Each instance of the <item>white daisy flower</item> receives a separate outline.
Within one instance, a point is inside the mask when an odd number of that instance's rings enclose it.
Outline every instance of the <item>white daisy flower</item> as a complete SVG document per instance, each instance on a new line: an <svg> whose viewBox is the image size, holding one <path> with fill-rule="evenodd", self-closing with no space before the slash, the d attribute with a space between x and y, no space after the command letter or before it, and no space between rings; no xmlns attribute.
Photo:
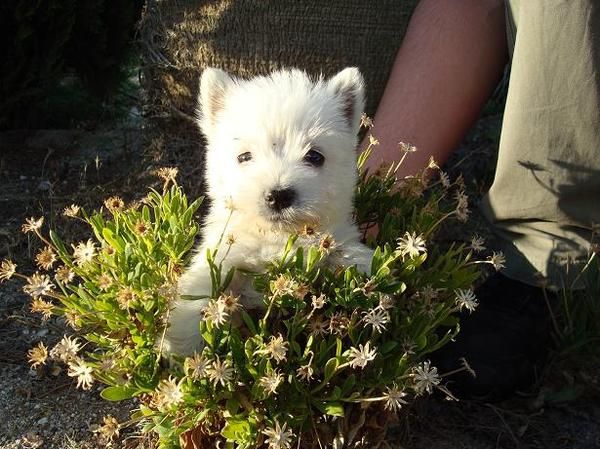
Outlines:
<svg viewBox="0 0 600 449"><path fill-rule="evenodd" d="M437 367L430 367L430 361L424 361L420 366L416 366L412 375L415 383L414 386L415 393L418 395L422 394L426 391L428 393L432 393L433 387L437 386L440 383L441 379L437 372Z"/></svg>
<svg viewBox="0 0 600 449"><path fill-rule="evenodd" d="M160 383L156 392L156 396L155 400L159 408L168 407L179 404L183 401L184 395L179 385L176 381L176 379L171 376L167 379L163 379Z"/></svg>
<svg viewBox="0 0 600 449"><path fill-rule="evenodd" d="M92 240L88 239L86 243L81 242L76 245L72 245L73 249L73 258L75 259L75 263L79 266L81 266L93 260L96 254L96 246Z"/></svg>
<svg viewBox="0 0 600 449"><path fill-rule="evenodd" d="M261 432L268 437L266 441L269 449L290 449L293 442L294 435L292 431L287 429L287 423L284 423L282 427L276 419L275 422L275 427L269 427Z"/></svg>
<svg viewBox="0 0 600 449"><path fill-rule="evenodd" d="M417 257L422 253L426 252L426 243L422 236L422 235L417 236L414 232L412 233L406 232L404 236L398 239L398 244L397 248L403 256L407 255L412 258Z"/></svg>
<svg viewBox="0 0 600 449"><path fill-rule="evenodd" d="M408 394L401 390L395 385L393 385L392 388L388 387L386 393L384 393L385 403L384 408L392 411L397 412L402 406L409 403L403 399Z"/></svg>
<svg viewBox="0 0 600 449"><path fill-rule="evenodd" d="M490 256L489 261L493 266L496 271L498 271L505 267L506 258L505 257L503 253L504 252L493 252L492 256Z"/></svg>
<svg viewBox="0 0 600 449"><path fill-rule="evenodd" d="M386 329L386 324L390 321L390 317L387 311L378 307L365 313L363 319L366 325L371 325L376 332L381 332Z"/></svg>
<svg viewBox="0 0 600 449"><path fill-rule="evenodd" d="M45 274L35 273L27 279L28 284L23 287L23 291L29 295L34 298L38 298L43 295L47 295L54 290L54 285L50 281L49 276Z"/></svg>
<svg viewBox="0 0 600 449"><path fill-rule="evenodd" d="M275 370L270 374L264 376L259 379L259 384L264 390L268 395L277 393L277 389L283 380L283 375Z"/></svg>
<svg viewBox="0 0 600 449"><path fill-rule="evenodd" d="M367 342L366 345L359 344L359 348L351 347L349 356L350 358L349 363L352 368L356 368L359 367L364 369L369 362L375 359L377 354L377 350L376 346L370 349L370 342Z"/></svg>
<svg viewBox="0 0 600 449"><path fill-rule="evenodd" d="M68 363L68 376L77 378L77 388L81 387L85 390L89 390L93 384L92 367L86 364L84 360L77 357Z"/></svg>
<svg viewBox="0 0 600 449"><path fill-rule="evenodd" d="M234 371L230 363L226 360L222 362L217 356L217 359L212 362L211 366L207 369L207 373L210 380L214 383L215 388L219 382L223 387L228 382L232 380Z"/></svg>
<svg viewBox="0 0 600 449"><path fill-rule="evenodd" d="M286 360L286 355L288 347L288 342L284 341L281 334L277 337L271 336L270 341L266 344L264 349L257 351L257 353L267 355L278 363Z"/></svg>
<svg viewBox="0 0 600 449"><path fill-rule="evenodd" d="M3 282L4 280L8 280L15 274L17 265L12 262L13 261L7 260L3 260L0 266L0 282Z"/></svg>
<svg viewBox="0 0 600 449"><path fill-rule="evenodd" d="M207 376L209 365L210 367L210 361L201 354L195 353L193 357L189 357L185 359L184 363L184 367L185 371L189 375L195 380L197 380Z"/></svg>
<svg viewBox="0 0 600 449"><path fill-rule="evenodd" d="M473 291L469 289L456 289L454 293L455 293L456 297L456 302L460 309L460 310L465 309L469 310L471 313L475 310L478 304L478 301Z"/></svg>
<svg viewBox="0 0 600 449"><path fill-rule="evenodd" d="M81 346L77 340L77 338L73 338L65 335L53 348L50 352L50 355L52 358L60 360L64 362L68 362L77 358L77 354L81 347Z"/></svg>
<svg viewBox="0 0 600 449"><path fill-rule="evenodd" d="M474 235L471 240L471 242L469 246L473 251L478 252L484 251L487 248L483 245L485 244L485 239L482 237L478 235Z"/></svg>
<svg viewBox="0 0 600 449"><path fill-rule="evenodd" d="M225 323L229 315L226 311L226 305L223 301L215 300L214 299L209 301L203 310L204 318L211 323L217 327L218 327Z"/></svg>

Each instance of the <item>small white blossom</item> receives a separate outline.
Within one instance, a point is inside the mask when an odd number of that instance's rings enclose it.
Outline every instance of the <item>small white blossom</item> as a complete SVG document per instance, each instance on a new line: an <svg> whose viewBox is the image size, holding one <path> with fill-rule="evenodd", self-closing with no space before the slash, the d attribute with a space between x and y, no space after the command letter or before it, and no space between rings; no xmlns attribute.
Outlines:
<svg viewBox="0 0 600 449"><path fill-rule="evenodd" d="M30 310L35 313L40 313L44 321L49 319L52 315L54 309L54 305L50 302L44 300L39 297L32 300Z"/></svg>
<svg viewBox="0 0 600 449"><path fill-rule="evenodd" d="M288 343L284 341L281 334L277 337L271 336L270 341L266 344L264 349L257 351L257 353L267 355L278 363L286 360L286 355L288 347Z"/></svg>
<svg viewBox="0 0 600 449"><path fill-rule="evenodd" d="M74 278L75 277L75 273L67 266L60 266L56 271L55 275L55 279L59 282L63 283L67 283L71 282Z"/></svg>
<svg viewBox="0 0 600 449"><path fill-rule="evenodd" d="M367 116L367 114L363 112L361 115L360 122L360 126L368 129L372 128L374 126L371 118Z"/></svg>
<svg viewBox="0 0 600 449"><path fill-rule="evenodd" d="M264 390L268 395L277 393L277 389L283 380L283 375L275 370L270 374L264 376L259 379L259 384Z"/></svg>
<svg viewBox="0 0 600 449"><path fill-rule="evenodd" d="M322 254L327 255L329 254L335 249L337 245L332 235L327 234L323 236L319 242L319 250Z"/></svg>
<svg viewBox="0 0 600 449"><path fill-rule="evenodd" d="M394 307L394 301L392 297L392 296L385 294L380 296L380 298L378 307L384 310L388 310Z"/></svg>
<svg viewBox="0 0 600 449"><path fill-rule="evenodd" d="M288 294L293 295L297 287L296 283L289 275L282 274L277 277L274 281L271 281L270 286L271 291L274 296L282 296Z"/></svg>
<svg viewBox="0 0 600 449"><path fill-rule="evenodd" d="M400 151L406 153L412 152L416 152L417 150L417 148L413 145L404 142L400 142L398 143L399 149Z"/></svg>
<svg viewBox="0 0 600 449"><path fill-rule="evenodd" d="M191 357L185 358L184 364L184 368L187 373L195 380L201 379L207 375L208 368L210 365L210 361L200 354L196 353Z"/></svg>
<svg viewBox="0 0 600 449"><path fill-rule="evenodd" d="M455 211L456 216L458 220L462 222L466 222L468 218L469 213L468 204L468 197L464 191L458 191L455 196L457 203Z"/></svg>
<svg viewBox="0 0 600 449"><path fill-rule="evenodd" d="M308 364L300 366L297 370L296 372L299 379L306 381L310 381L312 378L314 374L314 370L309 362Z"/></svg>
<svg viewBox="0 0 600 449"><path fill-rule="evenodd" d="M469 246L473 251L478 252L484 251L486 249L484 245L486 240L482 237L478 235L474 235L471 240L471 242Z"/></svg>
<svg viewBox="0 0 600 449"><path fill-rule="evenodd" d="M204 318L211 323L217 327L218 327L225 323L229 315L226 311L226 306L224 302L215 299L209 301L203 310Z"/></svg>
<svg viewBox="0 0 600 449"><path fill-rule="evenodd" d="M369 311L364 314L363 320L367 325L371 325L376 332L381 332L386 329L386 324L390 321L390 317L387 311L378 307Z"/></svg>
<svg viewBox="0 0 600 449"><path fill-rule="evenodd" d="M115 438L119 436L119 432L120 426L118 422L114 417L109 415L103 418L103 425L98 428L95 432L98 433L104 442L111 442Z"/></svg>
<svg viewBox="0 0 600 449"><path fill-rule="evenodd" d="M385 403L384 408L388 410L397 411L404 405L409 403L402 398L408 396L405 392L401 390L394 384L392 388L388 387L386 392L384 395L385 399Z"/></svg>
<svg viewBox="0 0 600 449"><path fill-rule="evenodd" d="M43 295L47 295L53 291L54 285L50 282L50 278L45 274L35 273L27 279L28 284L23 287L23 291L28 294L34 298L38 298Z"/></svg>
<svg viewBox="0 0 600 449"><path fill-rule="evenodd" d="M398 245L397 249L400 251L403 256L408 255L412 258L419 256L422 253L426 252L426 243L422 236L422 235L417 236L414 232L412 233L406 232L404 236L398 239Z"/></svg>
<svg viewBox="0 0 600 449"><path fill-rule="evenodd" d="M69 362L68 367L68 376L77 378L77 388L81 387L85 390L89 390L93 384L92 367L86 364L85 361L79 358L76 358Z"/></svg>
<svg viewBox="0 0 600 449"><path fill-rule="evenodd" d="M317 336L321 336L326 334L330 323L329 321L324 319L322 315L314 317L310 320L309 325L310 330L311 334Z"/></svg>
<svg viewBox="0 0 600 449"><path fill-rule="evenodd" d="M447 189L448 188L451 186L451 182L449 177L447 173L443 171L440 171L439 175L440 177L440 181L443 187Z"/></svg>
<svg viewBox="0 0 600 449"><path fill-rule="evenodd" d="M492 256L490 256L489 261L492 265L496 271L500 271L501 269L505 267L506 258L502 252L493 252Z"/></svg>
<svg viewBox="0 0 600 449"><path fill-rule="evenodd" d="M345 334L350 323L350 319L346 316L341 313L342 312L338 312L333 314L330 318L328 327L328 331L333 334L341 335Z"/></svg>
<svg viewBox="0 0 600 449"><path fill-rule="evenodd" d="M92 240L88 239L86 243L81 242L76 245L72 245L73 249L73 258L75 259L75 263L80 266L92 261L96 254L96 246Z"/></svg>
<svg viewBox="0 0 600 449"><path fill-rule="evenodd" d="M433 387L437 386L440 383L441 379L437 372L437 367L430 367L430 361L425 361L420 365L415 367L412 376L415 382L414 387L415 393L419 395L425 392L432 393Z"/></svg>
<svg viewBox="0 0 600 449"><path fill-rule="evenodd" d="M292 431L287 429L287 423L284 423L281 427L278 421L275 421L275 427L269 427L261 432L268 437L266 441L268 445L268 449L290 449L293 442L294 435Z"/></svg>
<svg viewBox="0 0 600 449"><path fill-rule="evenodd" d="M55 253L52 247L46 246L36 255L35 260L36 258L36 263L40 269L48 270L52 268L53 264L57 261L56 253Z"/></svg>
<svg viewBox="0 0 600 449"><path fill-rule="evenodd" d="M129 287L126 287L119 290L116 297L118 304L121 309L126 310L132 306L137 297L135 291Z"/></svg>
<svg viewBox="0 0 600 449"><path fill-rule="evenodd" d="M373 146L375 146L379 145L379 141L371 134L369 134L369 144Z"/></svg>
<svg viewBox="0 0 600 449"><path fill-rule="evenodd" d="M68 362L77 358L77 354L81 347L77 339L65 335L53 348L50 352L50 355L52 358L60 360L64 362Z"/></svg>
<svg viewBox="0 0 600 449"><path fill-rule="evenodd" d="M176 381L176 379L171 376L167 379L163 379L160 383L156 392L156 396L155 400L159 408L168 407L179 404L183 401L184 395L179 385Z"/></svg>
<svg viewBox="0 0 600 449"><path fill-rule="evenodd" d="M69 205L71 206L66 207L63 211L63 216L69 217L73 218L78 216L79 213L81 208L78 205L74 204Z"/></svg>
<svg viewBox="0 0 600 449"><path fill-rule="evenodd" d="M37 232L42 226L44 221L44 217L40 217L40 218L36 220L36 219L32 217L27 219L26 218L26 223L22 225L21 230L24 233L33 232Z"/></svg>
<svg viewBox="0 0 600 449"><path fill-rule="evenodd" d="M438 297L438 290L434 288L430 285L426 285L422 290L417 293L419 293L418 295L420 299L426 302L430 302Z"/></svg>
<svg viewBox="0 0 600 449"><path fill-rule="evenodd" d="M3 260L0 266L0 283L4 281L4 280L8 280L15 274L17 265L12 262L13 261L7 260Z"/></svg>
<svg viewBox="0 0 600 449"><path fill-rule="evenodd" d="M225 207L232 212L236 210L237 208L234 201L232 197L230 197L225 200Z"/></svg>
<svg viewBox="0 0 600 449"><path fill-rule="evenodd" d="M322 294L318 296L314 295L312 297L312 308L315 309L320 309L324 307L326 301L325 300L326 298L324 294Z"/></svg>
<svg viewBox="0 0 600 449"><path fill-rule="evenodd" d="M377 354L377 350L376 346L370 349L370 342L367 342L365 345L359 344L359 348L351 347L349 356L350 356L349 364L353 368L359 367L364 369L369 362L375 359Z"/></svg>
<svg viewBox="0 0 600 449"><path fill-rule="evenodd" d="M226 313L231 314L237 311L241 308L240 296L235 296L231 294L227 295L223 294L219 297L218 301L223 304L223 308Z"/></svg>
<svg viewBox="0 0 600 449"><path fill-rule="evenodd" d="M48 357L48 352L46 347L43 342L39 342L37 346L34 347L28 351L28 360L32 367L35 368L40 365L44 365Z"/></svg>
<svg viewBox="0 0 600 449"><path fill-rule="evenodd" d="M177 167L162 167L158 169L157 169L155 174L160 178L166 183L171 182L175 184L176 182L176 178L178 174L179 170Z"/></svg>
<svg viewBox="0 0 600 449"><path fill-rule="evenodd" d="M124 201L119 197L118 196L114 196L105 200L104 203L105 207L112 213L114 213L122 211L125 205Z"/></svg>
<svg viewBox="0 0 600 449"><path fill-rule="evenodd" d="M456 289L454 293L455 293L456 297L456 302L460 309L466 309L472 312L477 308L478 302L476 297L473 291L469 289Z"/></svg>
<svg viewBox="0 0 600 449"><path fill-rule="evenodd" d="M211 366L207 369L207 373L210 380L214 383L215 388L219 382L223 386L232 379L234 371L230 364L227 360L221 362L217 356L217 359L212 362Z"/></svg>

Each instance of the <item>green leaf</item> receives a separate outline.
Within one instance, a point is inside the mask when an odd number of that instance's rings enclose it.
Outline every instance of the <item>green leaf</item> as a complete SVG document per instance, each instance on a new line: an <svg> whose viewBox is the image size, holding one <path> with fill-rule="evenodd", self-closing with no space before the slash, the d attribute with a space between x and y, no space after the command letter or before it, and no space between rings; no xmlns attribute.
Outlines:
<svg viewBox="0 0 600 449"><path fill-rule="evenodd" d="M66 248L64 244L58 235L52 230L50 230L50 238L51 240L54 244L56 248L59 255L63 261L63 262L70 261L70 258L69 253Z"/></svg>
<svg viewBox="0 0 600 449"><path fill-rule="evenodd" d="M342 403L336 401L334 402L326 402L322 404L321 409L325 414L332 416L345 417L344 408L342 404Z"/></svg>
<svg viewBox="0 0 600 449"><path fill-rule="evenodd" d="M114 232L110 229L106 227L102 229L102 236L117 252L122 253L124 250L124 242L122 238L114 234Z"/></svg>
<svg viewBox="0 0 600 449"><path fill-rule="evenodd" d="M133 388L129 387L121 386L109 386L101 391L100 395L104 399L110 401L120 401L132 398L136 394L137 390Z"/></svg>
<svg viewBox="0 0 600 449"><path fill-rule="evenodd" d="M327 382L332 378L340 364L338 358L332 358L327 361L327 362L325 366L323 383Z"/></svg>
<svg viewBox="0 0 600 449"><path fill-rule="evenodd" d="M252 426L247 419L233 418L228 418L226 424L221 431L221 435L231 441L238 442L245 442L252 433Z"/></svg>
<svg viewBox="0 0 600 449"><path fill-rule="evenodd" d="M258 332L257 328L253 320L249 314L245 311L242 309L240 313L244 322L251 332L253 335L257 334Z"/></svg>
<svg viewBox="0 0 600 449"><path fill-rule="evenodd" d="M420 334L415 340L415 341L417 348L419 351L424 349L427 345L427 340L428 342L427 335L425 334Z"/></svg>
<svg viewBox="0 0 600 449"><path fill-rule="evenodd" d="M299 247L296 251L296 269L300 270L303 268L304 258L304 249L301 247Z"/></svg>
<svg viewBox="0 0 600 449"><path fill-rule="evenodd" d="M380 349L381 354L386 354L390 352L398 346L398 343L399 342L391 340L393 341L389 341L382 345L381 350Z"/></svg>

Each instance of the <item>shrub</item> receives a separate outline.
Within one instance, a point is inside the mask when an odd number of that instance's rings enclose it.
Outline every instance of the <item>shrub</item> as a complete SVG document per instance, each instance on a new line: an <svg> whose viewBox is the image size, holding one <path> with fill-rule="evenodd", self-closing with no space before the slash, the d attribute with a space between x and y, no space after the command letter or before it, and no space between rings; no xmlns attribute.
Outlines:
<svg viewBox="0 0 600 449"><path fill-rule="evenodd" d="M356 198L356 218L367 234L375 224L378 230L371 274L359 273L355 267L331 267L323 262L336 245L331 237L306 228L291 236L279 259L273 261L263 273L248 273L263 298L263 311L244 310L236 294L228 289L233 272L223 273L221 267L226 254L208 252L214 291L199 326L206 346L193 356L164 363L161 344L170 302L176 295L176 281L189 255L198 227L193 218L201 200L190 203L175 182L175 169L163 169L164 192L151 191L143 202L126 207L119 197L108 198L100 211L89 214L73 205L64 212L89 224L95 238L69 246L52 230L47 239L42 232L43 220L28 219L22 231L35 233L46 245L35 259L41 271L27 276L16 273L13 262L3 261L0 280L20 275L27 283L23 289L33 297L32 309L48 317L60 314L75 331L76 337L66 337L49 351L42 343L28 353L34 367L51 358L65 362L79 386L87 390L95 381L107 385L101 394L108 401L137 397L140 408L133 413L131 422L139 422L144 432L156 432L162 448L215 446L240 448L340 447L353 441L376 445L381 442L388 419L416 397L439 390L452 397L426 355L446 344L460 330L456 314L461 309L473 310L478 303L470 289L480 272L473 253L482 249L482 242L475 239L470 247L456 244L444 249L434 243L435 233L445 219L467 217L467 200L460 180L452 185L442 171L437 182L430 183L426 171L415 177L397 179L398 163L371 177L362 172ZM120 426L108 416L101 430L106 439L117 435ZM359 160L360 169L376 142L374 138ZM406 156L414 148L400 145ZM432 160L428 171L439 170ZM48 272L55 268L53 280Z"/></svg>

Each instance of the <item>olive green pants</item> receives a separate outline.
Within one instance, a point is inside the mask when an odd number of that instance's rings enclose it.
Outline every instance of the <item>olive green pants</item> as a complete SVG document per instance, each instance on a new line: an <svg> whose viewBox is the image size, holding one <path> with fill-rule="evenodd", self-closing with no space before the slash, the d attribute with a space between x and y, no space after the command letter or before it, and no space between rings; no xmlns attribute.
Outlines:
<svg viewBox="0 0 600 449"><path fill-rule="evenodd" d="M483 213L492 225L507 259L505 275L532 284L543 283L558 287L569 287L588 259L593 224L600 222L600 0L507 0L507 27L512 59L511 72L495 178L492 187L482 203Z"/></svg>

